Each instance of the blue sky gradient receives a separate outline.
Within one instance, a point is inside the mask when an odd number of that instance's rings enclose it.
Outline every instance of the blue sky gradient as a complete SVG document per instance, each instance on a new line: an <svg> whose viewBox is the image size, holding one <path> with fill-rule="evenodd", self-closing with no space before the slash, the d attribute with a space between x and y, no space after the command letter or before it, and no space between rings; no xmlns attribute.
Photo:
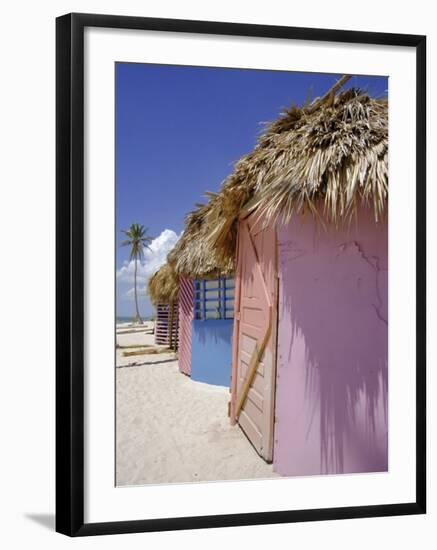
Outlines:
<svg viewBox="0 0 437 550"><path fill-rule="evenodd" d="M123 237L121 231L135 221L148 227L150 236L157 237L166 229L179 234L183 228L183 220L186 213L194 208L195 202L204 202L205 190L217 191L222 181L233 170L233 165L240 157L253 149L264 122L276 119L284 107L303 103L310 92L312 97L323 95L340 78L341 74L297 73L290 72L117 63L116 70L116 265L119 274L117 281L117 316L131 316L134 310L132 296L128 295L133 285L127 274L128 249L118 247ZM354 76L345 87L355 86L366 89L372 96L387 96L388 81L387 77ZM140 308L143 315L150 315L154 311L144 293L144 285L147 270L145 266L144 277L140 282ZM159 241L166 242L172 237L167 232Z"/></svg>

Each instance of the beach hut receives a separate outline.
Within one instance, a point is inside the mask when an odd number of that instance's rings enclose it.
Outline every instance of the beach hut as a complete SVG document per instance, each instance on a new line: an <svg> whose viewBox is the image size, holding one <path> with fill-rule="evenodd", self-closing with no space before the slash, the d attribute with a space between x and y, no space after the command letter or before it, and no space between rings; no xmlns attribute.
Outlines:
<svg viewBox="0 0 437 550"><path fill-rule="evenodd" d="M149 280L147 291L150 298L156 309L155 334L155 343L158 345L167 346L175 351L178 349L179 337L179 323L178 312L179 314L178 302L179 284L178 279L173 270L168 264L164 264Z"/></svg>
<svg viewBox="0 0 437 550"><path fill-rule="evenodd" d="M206 230L210 244L222 257L236 258L236 270L230 422L238 423L260 455L273 463L275 471L285 476L386 471L388 462L387 448L388 260L387 200L388 192L388 104L386 99L376 99L357 89L339 90L348 78L344 77L326 95L301 108L293 106L266 128L253 151L238 162L207 213Z"/></svg>
<svg viewBox="0 0 437 550"><path fill-rule="evenodd" d="M190 376L195 380L217 385L230 386L231 376L231 352L233 327L234 297L234 258L221 262L214 250L209 245L204 230L206 215L211 203L205 205L197 205L196 209L187 215L183 235L168 256L168 262L175 271L179 279L179 369ZM215 194L209 193L210 201L214 201Z"/></svg>

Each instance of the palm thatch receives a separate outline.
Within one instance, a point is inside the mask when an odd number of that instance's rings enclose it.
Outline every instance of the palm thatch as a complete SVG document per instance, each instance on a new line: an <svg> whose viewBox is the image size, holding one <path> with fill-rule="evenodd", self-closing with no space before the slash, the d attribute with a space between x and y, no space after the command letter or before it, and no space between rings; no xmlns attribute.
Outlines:
<svg viewBox="0 0 437 550"><path fill-rule="evenodd" d="M202 278L207 278L219 275L229 275L233 273L235 268L233 256L222 255L221 250L211 245L208 238L206 222L209 209L213 206L218 198L218 194L210 192L206 194L209 199L208 204L197 204L195 209L188 214L185 219L185 228L182 235L174 247L168 255L167 260L169 264L179 276L193 278L197 277Z"/></svg>
<svg viewBox="0 0 437 550"><path fill-rule="evenodd" d="M178 298L179 284L178 276L170 265L166 263L150 278L147 289L147 293L153 304L167 304L175 302Z"/></svg>
<svg viewBox="0 0 437 550"><path fill-rule="evenodd" d="M233 258L235 251L236 221L243 209L255 210L268 219L280 219L286 223L292 214L304 214L308 211L320 218L320 210L324 220L337 225L352 218L360 204L371 205L377 222L385 215L388 193L388 99L374 99L363 91L353 88L335 95L338 90L350 77L345 76L323 97L303 107L292 106L265 130L253 151L238 161L232 174L225 180L219 193L207 209L204 232L208 237L208 243L223 260Z"/></svg>

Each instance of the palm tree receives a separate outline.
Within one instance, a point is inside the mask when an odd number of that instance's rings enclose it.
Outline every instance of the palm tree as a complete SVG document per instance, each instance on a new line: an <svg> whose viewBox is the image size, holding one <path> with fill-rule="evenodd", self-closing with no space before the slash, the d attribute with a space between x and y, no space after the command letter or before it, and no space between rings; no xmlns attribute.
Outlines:
<svg viewBox="0 0 437 550"><path fill-rule="evenodd" d="M152 242L153 238L147 235L148 229L141 225L136 223L130 225L129 230L121 230L129 239L122 241L121 246L131 246L130 255L130 260L134 260L135 264L134 277L134 290L136 311L136 315L134 321L140 324L144 324L139 312L137 293L137 269L138 259L141 259L144 255L143 249L147 247L150 251L150 243Z"/></svg>

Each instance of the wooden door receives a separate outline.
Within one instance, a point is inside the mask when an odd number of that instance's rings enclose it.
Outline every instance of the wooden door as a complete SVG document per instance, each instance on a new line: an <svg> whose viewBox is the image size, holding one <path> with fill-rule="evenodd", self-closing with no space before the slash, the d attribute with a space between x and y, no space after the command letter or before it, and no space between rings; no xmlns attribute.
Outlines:
<svg viewBox="0 0 437 550"><path fill-rule="evenodd" d="M231 422L237 421L259 454L267 461L273 461L274 402L275 388L276 354L277 277L277 257L276 234L274 224L265 225L253 215L239 222L237 253L238 257L236 283L233 359L231 412Z"/></svg>

